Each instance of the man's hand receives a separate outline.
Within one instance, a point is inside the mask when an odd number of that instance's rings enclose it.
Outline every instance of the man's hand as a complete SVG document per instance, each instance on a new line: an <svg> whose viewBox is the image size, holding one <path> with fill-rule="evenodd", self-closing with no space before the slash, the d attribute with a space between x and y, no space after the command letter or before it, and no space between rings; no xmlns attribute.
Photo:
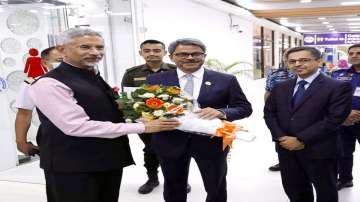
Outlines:
<svg viewBox="0 0 360 202"><path fill-rule="evenodd" d="M291 151L301 150L304 149L305 145L301 142L295 137L289 136L283 136L279 138L279 144L284 148Z"/></svg>
<svg viewBox="0 0 360 202"><path fill-rule="evenodd" d="M26 155L30 155L33 156L34 154L38 154L39 152L39 147L34 145L30 142L20 141L22 142L16 142L17 146L17 148L18 150Z"/></svg>
<svg viewBox="0 0 360 202"><path fill-rule="evenodd" d="M176 129L176 127L180 125L180 122L174 119L158 119L156 120L155 120L144 123L145 125L145 133L154 133L162 131L168 131Z"/></svg>
<svg viewBox="0 0 360 202"><path fill-rule="evenodd" d="M343 125L348 126L353 125L355 123L360 121L360 110L351 110L350 114L348 116L344 122Z"/></svg>
<svg viewBox="0 0 360 202"><path fill-rule="evenodd" d="M224 113L213 108L207 107L208 108L201 109L197 111L193 112L199 116L199 118L206 119L211 119L218 118L222 119L225 118L225 114Z"/></svg>

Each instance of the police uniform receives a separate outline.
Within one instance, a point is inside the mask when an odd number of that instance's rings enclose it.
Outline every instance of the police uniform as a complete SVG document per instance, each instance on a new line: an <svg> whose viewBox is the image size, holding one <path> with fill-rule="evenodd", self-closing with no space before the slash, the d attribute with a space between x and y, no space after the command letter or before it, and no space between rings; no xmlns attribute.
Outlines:
<svg viewBox="0 0 360 202"><path fill-rule="evenodd" d="M270 92L276 84L277 84L295 77L296 75L292 72L285 68L280 68L278 69L272 70L268 75L266 79L266 83L265 90Z"/></svg>
<svg viewBox="0 0 360 202"><path fill-rule="evenodd" d="M137 66L127 69L123 77L122 82L122 88L127 87L138 87L144 84L146 80L146 77L151 74L169 70L173 69L177 69L175 65L166 63L162 63L159 70L156 72L153 71L145 64ZM144 165L147 170L149 177L156 175L157 177L157 170L159 166L159 162L157 157L150 147L151 139L151 135L147 134L139 134L139 136L145 145L144 150L143 148L144 154L144 160L145 164Z"/></svg>
<svg viewBox="0 0 360 202"><path fill-rule="evenodd" d="M34 103L32 101L29 97L28 93L28 89L30 86L30 84L35 80L32 78L28 78L21 84L20 88L19 93L14 106L19 109L33 110L35 107Z"/></svg>
<svg viewBox="0 0 360 202"><path fill-rule="evenodd" d="M352 174L353 162L353 152L355 151L356 139L360 144L360 123L359 121L350 126L342 126L340 130L344 154L339 161L339 182L344 183L351 182L353 178ZM332 75L333 78L344 81L351 82L352 86L352 110L360 110L360 73L356 71L354 67L347 69L341 69L333 72Z"/></svg>

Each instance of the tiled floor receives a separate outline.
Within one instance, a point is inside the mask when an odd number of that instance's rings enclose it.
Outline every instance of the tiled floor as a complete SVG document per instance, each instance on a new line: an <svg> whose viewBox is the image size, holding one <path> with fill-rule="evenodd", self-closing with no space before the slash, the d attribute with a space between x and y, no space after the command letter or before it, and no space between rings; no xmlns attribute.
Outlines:
<svg viewBox="0 0 360 202"><path fill-rule="evenodd" d="M242 121L242 124L249 128L251 133L255 133L257 137L254 142L248 142L236 141L230 156L228 178L228 202L284 202L288 201L282 189L279 172L268 172L268 167L277 161L274 147L269 134L262 119L263 95L263 81L252 81L242 85L246 94L253 104L254 112L251 118ZM0 202L46 202L44 184L42 172L38 167L37 161L6 171L0 172ZM135 134L130 137L133 154L138 165L125 168L119 201L124 202L162 202L162 184L150 194L146 195L139 195L137 192L138 186L145 182L145 171L142 160L142 150L143 144ZM359 165L360 153L358 150L355 155L354 180L354 187L340 191L340 202L356 202L360 201L360 169ZM188 196L188 202L198 202L205 201L205 194L200 175L195 162L192 161L189 182L192 187L192 191Z"/></svg>

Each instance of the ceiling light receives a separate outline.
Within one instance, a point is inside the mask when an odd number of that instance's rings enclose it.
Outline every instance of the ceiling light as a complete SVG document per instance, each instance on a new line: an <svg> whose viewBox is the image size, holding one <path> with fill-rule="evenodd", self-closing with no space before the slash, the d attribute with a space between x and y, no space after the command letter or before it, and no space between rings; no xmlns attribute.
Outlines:
<svg viewBox="0 0 360 202"><path fill-rule="evenodd" d="M360 25L360 22L357 22L353 23L349 23L347 24L351 26L352 25Z"/></svg>
<svg viewBox="0 0 360 202"><path fill-rule="evenodd" d="M29 12L34 13L38 13L38 10L32 9L30 10L29 11Z"/></svg>
<svg viewBox="0 0 360 202"><path fill-rule="evenodd" d="M312 0L300 0L300 3L308 3L312 2Z"/></svg>
<svg viewBox="0 0 360 202"><path fill-rule="evenodd" d="M336 29L334 28L329 28L330 31L334 31Z"/></svg>
<svg viewBox="0 0 360 202"><path fill-rule="evenodd" d="M339 33L336 31L332 31L332 33Z"/></svg>
<svg viewBox="0 0 360 202"><path fill-rule="evenodd" d="M326 18L324 17L320 17L317 19L322 20L326 20Z"/></svg>
<svg viewBox="0 0 360 202"><path fill-rule="evenodd" d="M280 20L288 20L288 18L284 17L280 17Z"/></svg>
<svg viewBox="0 0 360 202"><path fill-rule="evenodd" d="M329 22L322 22L322 24L329 24Z"/></svg>
<svg viewBox="0 0 360 202"><path fill-rule="evenodd" d="M356 5L360 5L360 1L355 1L357 2L341 2L340 4L343 6L347 6Z"/></svg>
<svg viewBox="0 0 360 202"><path fill-rule="evenodd" d="M349 27L349 29L360 29L360 26L352 26L354 27Z"/></svg>
<svg viewBox="0 0 360 202"><path fill-rule="evenodd" d="M360 21L360 18L347 18L349 19L345 19L348 21Z"/></svg>
<svg viewBox="0 0 360 202"><path fill-rule="evenodd" d="M332 28L335 26L329 25L328 25L325 27Z"/></svg>
<svg viewBox="0 0 360 202"><path fill-rule="evenodd" d="M350 30L350 32L360 32L360 29L355 30L357 29L353 30Z"/></svg>

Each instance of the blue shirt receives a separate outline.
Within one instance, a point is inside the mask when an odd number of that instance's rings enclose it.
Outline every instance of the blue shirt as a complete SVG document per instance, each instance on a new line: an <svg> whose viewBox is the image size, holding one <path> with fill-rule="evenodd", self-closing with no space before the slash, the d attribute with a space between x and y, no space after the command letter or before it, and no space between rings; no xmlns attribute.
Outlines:
<svg viewBox="0 0 360 202"><path fill-rule="evenodd" d="M282 82L292 78L295 78L296 74L284 68L278 68L280 69L271 70L269 74L267 76L266 81L266 85L265 90L267 91L271 91L275 85Z"/></svg>
<svg viewBox="0 0 360 202"><path fill-rule="evenodd" d="M353 93L352 100L352 109L355 110L360 110L360 96L357 94L355 92L360 90L360 73L356 71L354 67L351 67L347 69L341 69L333 72L331 76L333 78L344 81L351 82L352 88L352 95Z"/></svg>

